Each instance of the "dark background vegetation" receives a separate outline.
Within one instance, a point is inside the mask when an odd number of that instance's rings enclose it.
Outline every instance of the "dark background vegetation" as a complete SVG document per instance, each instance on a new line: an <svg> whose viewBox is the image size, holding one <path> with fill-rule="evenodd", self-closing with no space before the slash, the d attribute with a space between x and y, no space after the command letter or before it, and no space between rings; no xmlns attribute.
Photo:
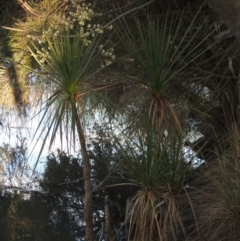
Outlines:
<svg viewBox="0 0 240 241"><path fill-rule="evenodd" d="M239 145L239 102L240 98L239 79L239 43L234 37L228 38L210 48L207 47L215 42L215 36L227 28L209 6L204 1L190 0L156 0L145 6L139 7L150 1L142 0L135 1L131 0L95 0L95 11L103 14L97 21L105 24L124 13L130 11L126 16L127 21L134 34L134 16L143 24L147 21L146 14L150 14L160 21L164 20L167 14L172 15L188 10L189 21L202 6L198 19L199 26L206 17L206 23L196 37L196 45L205 36L215 29L217 30L201 48L208 50L184 73L185 77L191 79L191 83L187 85L177 84L167 93L171 98L172 104L183 100L187 107L180 111L182 125L185 132L192 130L202 134L201 138L193 142L187 141L182 145L189 146L195 151L197 156L206 162L202 165L189 171L182 190L174 194L179 204L179 209L184 218L181 224L185 229L173 228L179 230L174 239L170 236L163 240L210 240L239 240L240 236L240 195L239 188L240 184ZM2 186L0 200L0 237L1 241L16 240L26 241L47 240L84 240L85 227L83 223L83 201L84 193L83 168L81 156L71 156L60 150L46 157L46 167L43 174L36 177L35 183L39 187L25 189ZM113 230L116 240L126 240L126 229L125 216L127 199L141 189L135 185L115 185L121 183L125 183L123 167L127 167L128 157L120 150L113 149L118 145L113 141L107 138L107 131L102 126L97 126L96 131L98 138L89 140L87 144L89 148L88 152L91 163L92 184L95 189L109 175L105 184L93 192L94 208L94 232L97 240L109 240L102 225L105 221L104 212L105 208L104 199L108 195ZM17 21L26 21L30 14L20 3L26 3L34 8L39 1L30 0L26 1L9 0L0 2L0 25L14 29ZM2 64L13 57L13 50L9 43L14 33L5 28L0 28L0 60ZM103 72L107 81L122 72L130 72L135 63L127 63L120 59ZM16 77L13 86L15 101L19 110L26 108L23 96L22 83L18 82L17 68L13 68L12 74ZM24 158L16 158L26 155L27 149L12 146L11 153L21 153L17 155L9 155L9 165L13 168L24 167L21 163ZM116 104L122 107L125 102L122 93L128 90L119 84L113 92L109 92L108 97ZM134 123L134 118L139 118L140 114L134 113L128 105L124 111L129 114L129 123ZM116 56L120 56L125 51L121 43L115 47ZM112 41L118 41L118 35L112 32ZM135 125L131 124L127 127L134 132ZM180 29L184 36L185 29ZM186 20L186 30L189 23ZM207 89L209 94L203 92ZM113 26L118 26L116 21Z"/></svg>

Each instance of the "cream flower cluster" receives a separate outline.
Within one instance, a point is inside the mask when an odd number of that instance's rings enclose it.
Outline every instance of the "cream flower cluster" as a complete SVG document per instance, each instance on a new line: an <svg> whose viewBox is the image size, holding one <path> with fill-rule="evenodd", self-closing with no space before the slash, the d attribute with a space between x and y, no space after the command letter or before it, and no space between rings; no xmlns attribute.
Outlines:
<svg viewBox="0 0 240 241"><path fill-rule="evenodd" d="M95 37L98 34L103 34L105 30L111 30L113 25L107 26L103 29L100 24L92 24L91 21L93 17L97 16L101 16L101 14L95 14L92 9L92 3L85 3L85 0L69 0L69 4L67 8L56 13L45 17L47 18L42 22L42 26L47 26L47 28L42 27L43 30L40 35L37 31L26 36L32 40L41 47L41 45L45 43L47 38L52 37L57 37L62 35L65 31L72 30L78 34L82 42L87 46L91 43L91 39ZM113 53L113 49L104 50L101 46L99 47L100 53L103 57L101 64L102 66L106 66L111 64L115 60L115 56ZM42 52L42 53L39 52L37 53L40 57L42 54L41 62L45 61L47 57L46 53Z"/></svg>
<svg viewBox="0 0 240 241"><path fill-rule="evenodd" d="M113 48L112 48L105 50L103 45L100 45L99 47L99 51L104 58L102 62L101 63L101 67L104 67L109 65L113 63L113 62L116 58L117 57L113 54L114 50Z"/></svg>

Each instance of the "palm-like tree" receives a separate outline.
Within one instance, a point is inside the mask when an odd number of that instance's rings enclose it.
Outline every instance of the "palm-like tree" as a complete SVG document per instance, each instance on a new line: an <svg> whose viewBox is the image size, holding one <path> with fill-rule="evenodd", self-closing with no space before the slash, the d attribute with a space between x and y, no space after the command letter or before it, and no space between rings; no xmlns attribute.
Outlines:
<svg viewBox="0 0 240 241"><path fill-rule="evenodd" d="M135 117L137 112L143 115L139 118L142 120L142 116L153 119L151 120L159 126L163 124L171 128L175 127L180 130L181 124L179 118L177 109L180 105L172 102L172 96L179 97L183 99L179 91L187 81L186 75L192 72L188 69L194 66L199 57L205 53L215 42L207 42L211 34L204 36L201 40L197 40L206 18L201 24L197 24L197 19L199 12L190 19L191 14L187 11L180 14L173 15L173 17L168 14L165 19L161 21L152 16L148 16L146 25L136 19L132 27L128 20L123 18L119 20L119 24L115 28L120 39L128 54L126 58L131 58L133 61L133 70L128 72L126 84L132 87L133 92L126 97L138 105L137 111L133 113Z"/></svg>
<svg viewBox="0 0 240 241"><path fill-rule="evenodd" d="M86 225L86 240L90 241L94 240L93 229L93 214L92 193L91 172L84 131L81 118L84 111L85 97L89 97L89 95L106 87L105 83L97 83L93 81L94 77L101 69L99 61L101 55L99 52L99 36L94 37L90 42L84 42L77 34L72 37L68 31L59 37L52 37L46 38L46 42L39 47L33 44L29 48L33 56L41 68L44 75L47 79L47 83L51 85L53 90L49 98L47 99L41 120L37 129L44 137L44 144L50 136L50 145L54 141L56 133L65 125L67 134L69 129L74 143L76 140L76 131L80 142L82 159L84 168L85 192L84 214ZM39 156L44 147L43 143ZM43 130L46 130L45 135Z"/></svg>
<svg viewBox="0 0 240 241"><path fill-rule="evenodd" d="M130 202L132 209L129 216L130 229L134 227L134 240L152 240L155 235L160 240L177 240L179 233L186 234L179 206L179 192L184 192L187 208L191 206L185 186L188 174L192 167L190 162L186 162L183 156L184 139L178 110L180 106L178 102L173 103L171 98L175 90L178 100L184 97L177 91L190 83L186 81L191 69L200 57L215 43L207 41L212 32L201 39L197 40L202 29L202 24L196 24L198 13L190 20L188 11L178 15L172 16L168 15L164 21L157 20L153 16L148 16L146 25L136 19L134 23L135 28L125 19L121 19L116 32L127 52L127 57L133 59L133 70L128 72L126 76L128 88L127 98L134 101L128 106L133 110L135 123L148 123L147 131L142 125L136 127L140 134L135 130L133 140L128 137L124 144L119 144L121 152L125 154L128 158L124 165L123 172L128 179L139 187L139 191ZM190 207L190 213L194 214Z"/></svg>
<svg viewBox="0 0 240 241"><path fill-rule="evenodd" d="M134 235L134 240L177 240L180 233L184 235L186 231L184 225L184 218L181 213L180 202L188 207L188 212L192 213L187 196L187 192L185 188L185 184L189 177L189 174L192 168L192 158L187 162L184 157L183 148L184 139L183 136L177 135L173 132L168 134L163 131L157 131L151 127L151 122L146 130L138 133L134 140L127 137L123 143L118 142L118 147L123 154L126 160L119 164L121 168L124 177L128 180L128 184L140 187L138 192L128 199L127 206L126 219L129 224L129 234Z"/></svg>

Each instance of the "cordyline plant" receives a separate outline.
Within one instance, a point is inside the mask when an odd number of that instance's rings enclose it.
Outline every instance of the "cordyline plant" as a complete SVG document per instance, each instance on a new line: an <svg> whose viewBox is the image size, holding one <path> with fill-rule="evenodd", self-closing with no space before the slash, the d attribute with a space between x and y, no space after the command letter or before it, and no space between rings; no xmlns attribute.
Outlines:
<svg viewBox="0 0 240 241"><path fill-rule="evenodd" d="M196 65L196 61L210 48L214 45L214 41L209 41L209 37L213 35L213 31L205 36L199 37L204 26L207 22L207 18L199 23L198 19L200 11L190 20L191 13L186 10L181 13L171 16L167 14L165 20L158 20L156 17L149 15L146 23L137 19L132 23L131 19L121 18L118 23L114 28L121 41L122 44L126 50L127 54L124 59L133 60L132 71L127 72L126 80L126 84L132 87L133 93L129 94L126 98L132 100L135 104L138 103L138 110L133 114L139 113L143 116L149 117L159 126L163 124L171 128L176 127L179 131L182 127L175 107L179 108L179 103L174 106L171 100L175 90L175 96L180 96L178 87L187 81L186 75L189 78L190 69Z"/></svg>
<svg viewBox="0 0 240 241"><path fill-rule="evenodd" d="M121 153L124 153L127 158L122 164L123 165L122 172L124 177L134 185L138 186L139 190L134 196L130 198L127 207L126 219L130 226L129 229L130 230L128 238L132 235L135 240L143 241L144 240L177 240L179 233L185 236L185 231L180 209L179 196L180 192L186 193L185 199L189 202L186 191L185 186L189 173L192 168L192 160L187 161L184 159L183 146L183 137L169 132L156 132L150 125L144 133L142 130L134 140L124 139L124 144L118 143L118 147ZM189 208L192 205L188 203Z"/></svg>
<svg viewBox="0 0 240 241"><path fill-rule="evenodd" d="M100 60L103 57L99 51L99 35L95 36L86 44L78 34L70 35L69 30L57 37L46 37L46 41L40 47L33 43L29 47L30 52L39 65L41 70L36 71L36 74L42 74L50 88L50 94L45 103L42 113L42 117L38 125L36 133L40 131L40 136L44 136L43 143L39 154L39 158L46 142L50 137L50 146L51 146L58 132L62 133L64 126L66 134L71 136L71 141L75 142L78 136L81 148L81 152L84 170L85 193L84 210L84 214L86 225L86 240L90 241L94 241L93 226L93 212L92 193L91 172L85 137L84 129L82 123L82 116L84 112L84 108L86 101L90 96L95 94L95 97L101 97L98 92L109 86L109 84L97 82L95 76L102 68L100 65ZM67 133L71 130L71 133Z"/></svg>

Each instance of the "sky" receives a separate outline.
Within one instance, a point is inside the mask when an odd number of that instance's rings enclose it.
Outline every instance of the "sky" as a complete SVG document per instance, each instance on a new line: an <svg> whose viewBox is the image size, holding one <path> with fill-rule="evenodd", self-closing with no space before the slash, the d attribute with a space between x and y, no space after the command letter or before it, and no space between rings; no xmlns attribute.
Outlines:
<svg viewBox="0 0 240 241"><path fill-rule="evenodd" d="M0 147L4 144L8 144L12 147L17 147L22 141L27 149L27 159L29 172L29 176L34 168L40 151L43 143L44 135L40 138L40 131L34 137L34 134L37 128L43 114L36 114L38 110L36 109L29 113L29 117L24 119L19 117L16 112L12 111L7 112L2 108L0 115ZM55 142L51 149L54 153L57 149L61 149L63 145L63 151L72 155L76 154L79 150L74 150L73 145L69 143L63 138L62 146L60 140L60 135L58 134ZM45 166L46 158L50 153L48 144L51 140L47 139L46 144L43 150L36 169L37 173L43 173ZM182 150L187 161L193 158L193 166L196 167L205 162L195 156L197 155L192 151L190 147L186 146ZM187 134L187 138L191 143L202 136L193 129ZM16 185L20 182L25 183L31 182L28 176L27 178L19 177L21 178L12 180L8 183ZM90 122L89 126L86 130L87 137L95 138L94 137L91 131L94 122ZM98 114L97 112L95 120L99 123L104 122L99 112ZM115 129L115 132L119 134L122 131L119 129Z"/></svg>

